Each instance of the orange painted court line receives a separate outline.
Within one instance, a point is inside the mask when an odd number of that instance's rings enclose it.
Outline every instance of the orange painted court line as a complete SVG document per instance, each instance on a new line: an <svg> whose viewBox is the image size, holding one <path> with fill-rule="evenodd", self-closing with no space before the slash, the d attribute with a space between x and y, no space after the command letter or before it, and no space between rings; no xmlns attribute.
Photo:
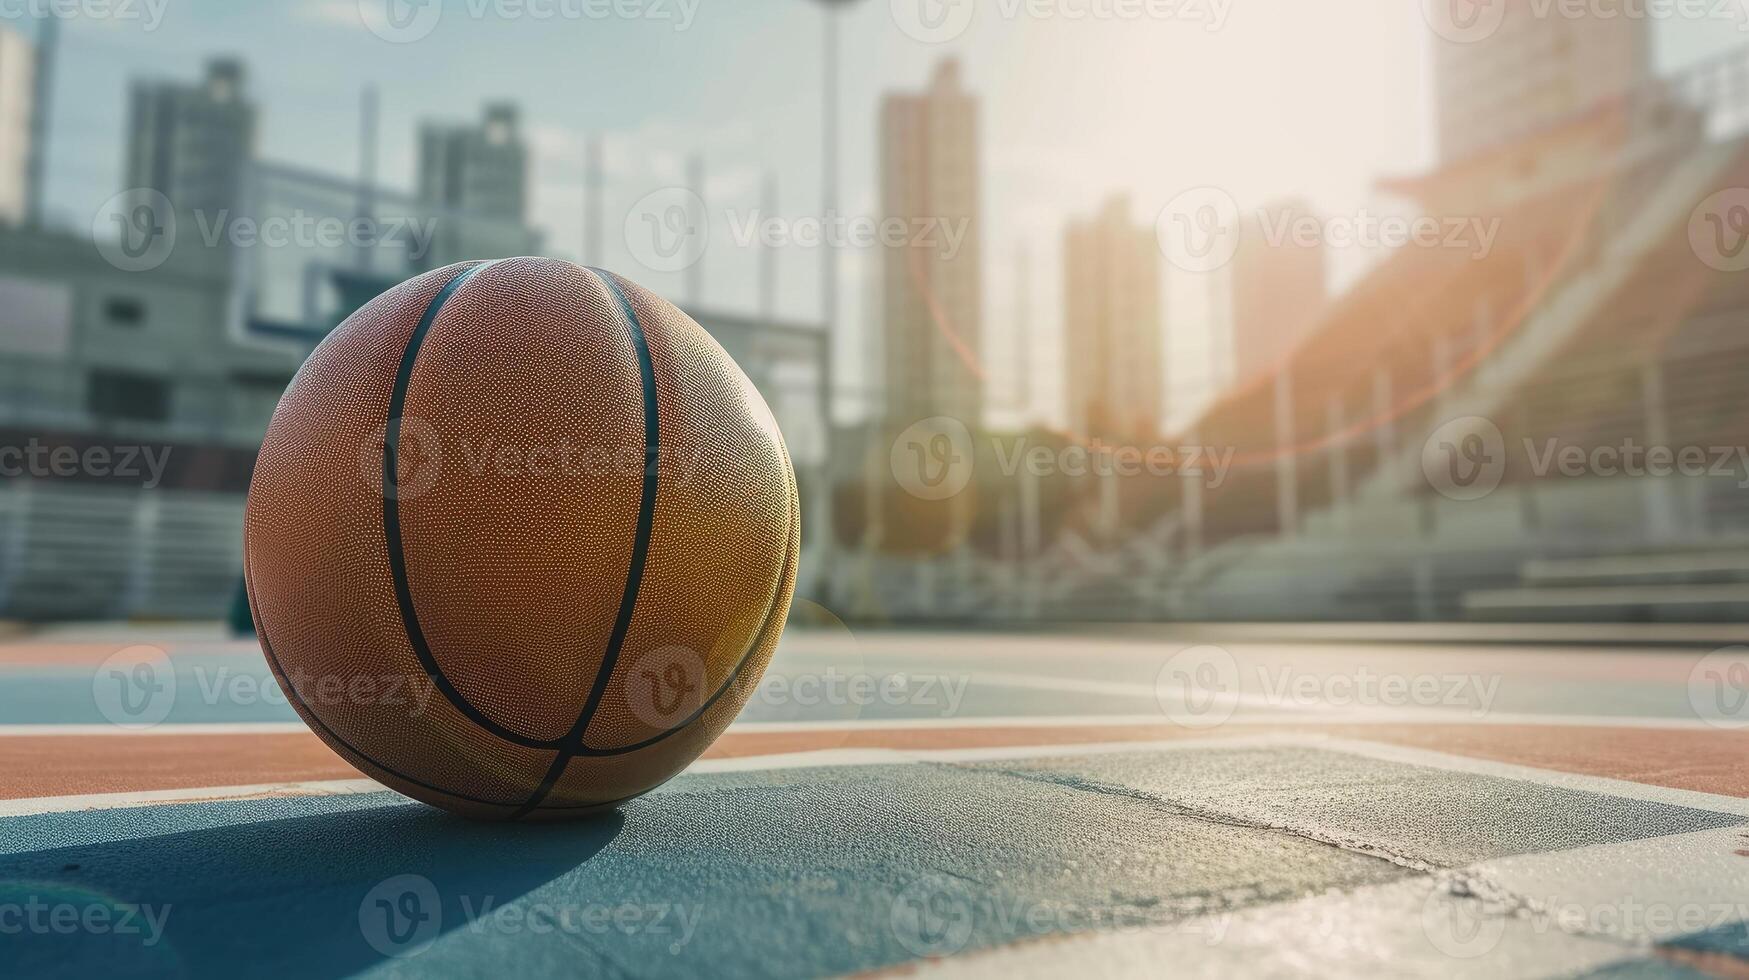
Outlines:
<svg viewBox="0 0 1749 980"><path fill-rule="evenodd" d="M46 644L13 643L0 645L0 667L94 667L124 648L128 644Z"/></svg>
<svg viewBox="0 0 1749 980"><path fill-rule="evenodd" d="M1373 730L1357 726L1345 730L1327 729L1334 734L1532 767L1732 797L1749 798L1749 768L1742 763L1749 755L1749 732L1697 729L1641 729L1598 727L1554 727L1531 725L1471 726L1443 724L1381 726Z"/></svg>
<svg viewBox="0 0 1749 980"><path fill-rule="evenodd" d="M120 651L139 644L116 642L100 644L0 643L0 668L64 668L95 667ZM144 644L148 646L157 646L173 659L188 655L251 658L263 664L258 646L251 645L216 643Z"/></svg>
<svg viewBox="0 0 1749 980"><path fill-rule="evenodd" d="M359 774L309 732L242 736L168 735L131 740L104 736L43 737L25 736L0 739L0 800L218 786L358 778Z"/></svg>
<svg viewBox="0 0 1749 980"><path fill-rule="evenodd" d="M1659 730L1537 726L1468 726L1451 724L1252 726L1234 724L1197 732L1171 725L1092 725L1072 727L975 727L729 732L705 753L705 758L744 758L846 748L907 750L964 749L1162 741L1285 731L1386 743L1526 766L1749 799L1749 771L1740 762L1749 752L1749 733L1701 730ZM293 783L358 778L358 774L310 733L219 735L160 734L138 740L97 736L17 736L0 739L0 800L274 783Z"/></svg>

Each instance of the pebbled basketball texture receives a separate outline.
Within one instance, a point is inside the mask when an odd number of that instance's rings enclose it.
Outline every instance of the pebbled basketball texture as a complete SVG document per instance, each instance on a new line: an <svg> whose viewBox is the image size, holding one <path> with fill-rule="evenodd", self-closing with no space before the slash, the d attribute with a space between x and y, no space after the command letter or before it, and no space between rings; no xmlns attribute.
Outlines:
<svg viewBox="0 0 1749 980"><path fill-rule="evenodd" d="M261 646L289 701L320 738L364 773L415 799L481 819L574 818L612 807L665 782L706 749L747 703L774 650L792 599L800 541L799 500L788 452L766 403L721 347L678 308L621 277L550 259L521 258L455 265L417 277L373 300L334 330L302 367L276 410L254 472L245 522L245 576Z"/></svg>

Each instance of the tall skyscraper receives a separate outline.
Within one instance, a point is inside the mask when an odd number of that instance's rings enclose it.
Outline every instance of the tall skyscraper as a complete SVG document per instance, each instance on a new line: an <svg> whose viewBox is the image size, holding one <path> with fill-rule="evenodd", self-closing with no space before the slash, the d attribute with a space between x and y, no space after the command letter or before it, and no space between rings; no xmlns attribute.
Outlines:
<svg viewBox="0 0 1749 980"><path fill-rule="evenodd" d="M473 258L499 258L539 252L538 237L525 225L529 179L529 154L519 128L519 112L514 105L500 103L487 106L480 124L422 123L419 132L417 195L421 204L431 210L436 220L434 242L430 252L420 260L426 269Z"/></svg>
<svg viewBox="0 0 1749 980"><path fill-rule="evenodd" d="M1119 197L1110 200L1095 217L1070 224L1065 237L1065 344L1067 352L1070 427L1078 436L1120 439L1146 438L1159 430L1162 422L1164 379L1160 253L1153 227L1132 225L1127 198Z"/></svg>
<svg viewBox="0 0 1749 980"><path fill-rule="evenodd" d="M1444 23L1435 40L1438 119L1441 158L1452 161L1516 139L1644 83L1652 77L1649 18L1595 13L1575 16L1521 0L1476 3L1472 0L1436 0L1436 14L1449 2L1456 18Z"/></svg>
<svg viewBox="0 0 1749 980"><path fill-rule="evenodd" d="M1326 255L1321 239L1314 245L1294 236L1292 221L1313 216L1301 201L1274 205L1244 217L1239 247L1231 264L1234 383L1244 385L1287 355L1316 323L1327 302Z"/></svg>
<svg viewBox="0 0 1749 980"><path fill-rule="evenodd" d="M151 188L165 195L178 211L210 214L237 209L242 202L244 180L256 150L257 109L247 98L245 69L241 62L229 58L209 61L203 80L196 84L162 81L135 82L130 101L126 166L126 188Z"/></svg>
<svg viewBox="0 0 1749 980"><path fill-rule="evenodd" d="M528 152L519 130L519 114L516 106L500 103L487 106L481 124L454 124L424 123L419 130L418 185L419 200L443 209L485 218L522 222L527 212Z"/></svg>
<svg viewBox="0 0 1749 980"><path fill-rule="evenodd" d="M883 236L882 291L886 411L890 421L903 424L941 414L976 426L983 408L982 353L982 299L978 103L962 86L958 63L950 58L939 66L926 92L887 95L881 110L880 167L882 216L889 226L906 225L903 244Z"/></svg>
<svg viewBox="0 0 1749 980"><path fill-rule="evenodd" d="M28 208L28 164L31 146L35 61L33 48L21 35L4 26L0 26L0 224L17 224L24 221Z"/></svg>

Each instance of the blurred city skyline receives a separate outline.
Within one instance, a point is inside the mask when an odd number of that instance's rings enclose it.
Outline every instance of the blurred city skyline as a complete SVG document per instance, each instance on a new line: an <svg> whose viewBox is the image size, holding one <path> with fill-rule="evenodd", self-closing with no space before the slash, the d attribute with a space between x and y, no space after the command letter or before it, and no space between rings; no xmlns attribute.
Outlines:
<svg viewBox="0 0 1749 980"><path fill-rule="evenodd" d="M429 36L394 44L367 31L356 0L308 0L266 8L194 0L135 6L136 19L66 19L56 87L46 211L53 222L80 228L120 186L127 89L134 79L194 80L209 56L237 56L247 65L251 97L261 108L260 157L348 177L358 171L360 91L374 84L382 97L379 175L388 188L412 187L417 126L424 121L475 119L486 101L507 100L521 107L532 158L530 221L556 256L582 253L585 140L595 134L605 141L607 214L623 214L649 190L687 183L687 157L702 153L716 229L700 273L707 306L749 312L758 305L758 249L735 248L721 215L758 211L767 172L778 185L778 213L796 219L819 213L820 11L815 4L635 3L642 17L598 17L590 4L449 4ZM1115 194L1127 195L1141 224L1185 188L1219 186L1247 209L1293 197L1324 213L1349 214L1382 204L1377 179L1426 172L1435 162L1430 31L1418 5L1378 0L1335 11L1282 2L1186 5L1176 19L1004 16L1014 5L979 3L966 30L943 44L920 41L892 2L869 0L844 13L841 212L851 216L879 215L876 112L884 94L921 88L940 59L956 57L981 108L983 284L991 415L997 422L1061 421L1065 413L1062 279L1053 273L1017 282L1020 251L1034 270L1060 270L1062 230ZM1226 379L1206 367L1222 356L1217 291L1200 277L1172 274L1165 286L1169 407L1176 422L1219 391ZM879 383L859 375L871 349L879 250L847 249L840 254L839 387L858 408L879 402L855 393ZM1664 71L1741 42L1741 33L1704 21L1669 20L1655 24L1655 63ZM778 315L791 320L820 321L818 249L780 249ZM672 295L682 295L686 274L649 270L636 260L610 219L605 261ZM1339 249L1329 257L1333 286L1340 290L1378 257L1366 249ZM475 70L458 80L443 67L464 57ZM1015 323L1023 320L1033 341L1019 357ZM735 55L750 49L775 53L756 62Z"/></svg>

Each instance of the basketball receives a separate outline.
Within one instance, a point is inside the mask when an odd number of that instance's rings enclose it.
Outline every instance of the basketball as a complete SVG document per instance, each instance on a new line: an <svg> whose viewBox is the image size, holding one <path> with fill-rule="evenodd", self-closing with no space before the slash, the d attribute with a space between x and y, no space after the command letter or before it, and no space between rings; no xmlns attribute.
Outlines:
<svg viewBox="0 0 1749 980"><path fill-rule="evenodd" d="M800 541L799 499L789 455L770 409L727 352L677 307L620 276L545 258L452 265L417 277L375 298L337 327L299 370L273 415L250 485L244 532L244 578L261 648L288 701L314 732L353 766L408 797L479 819L555 820L600 813L661 785L706 750L745 705L773 654L792 599Z"/></svg>

